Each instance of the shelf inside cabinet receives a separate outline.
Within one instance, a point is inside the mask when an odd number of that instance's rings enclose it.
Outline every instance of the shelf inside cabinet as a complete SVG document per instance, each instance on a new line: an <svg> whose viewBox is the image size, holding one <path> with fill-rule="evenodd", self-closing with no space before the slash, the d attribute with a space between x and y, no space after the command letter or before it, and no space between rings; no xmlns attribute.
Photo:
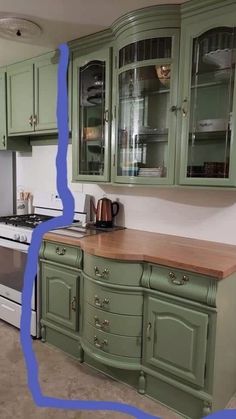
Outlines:
<svg viewBox="0 0 236 419"><path fill-rule="evenodd" d="M226 133L228 131L213 131L209 132L205 131L195 131L197 132L190 133L189 136L189 142L193 141L192 140L192 136L195 136L194 141L202 140L203 141L211 140L212 141L225 141ZM231 131L229 129L228 133L230 138Z"/></svg>

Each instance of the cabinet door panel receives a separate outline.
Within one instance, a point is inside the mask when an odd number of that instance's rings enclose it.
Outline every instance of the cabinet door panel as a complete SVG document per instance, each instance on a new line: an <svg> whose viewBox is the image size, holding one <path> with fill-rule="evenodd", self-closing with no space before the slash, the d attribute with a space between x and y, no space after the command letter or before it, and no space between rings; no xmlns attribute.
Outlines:
<svg viewBox="0 0 236 419"><path fill-rule="evenodd" d="M35 62L35 106L36 124L35 129L36 131L43 130L56 130L57 128L56 110L57 100L57 78L58 60L54 52L50 57L41 58Z"/></svg>
<svg viewBox="0 0 236 419"><path fill-rule="evenodd" d="M34 131L33 121L34 103L33 78L33 66L32 62L28 63L22 63L12 66L7 69L7 88L8 110L8 134L14 134L26 132L30 132Z"/></svg>
<svg viewBox="0 0 236 419"><path fill-rule="evenodd" d="M73 330L78 330L78 274L65 269L64 268L52 266L42 262L42 313L44 319L54 322Z"/></svg>
<svg viewBox="0 0 236 419"><path fill-rule="evenodd" d="M208 315L197 311L153 298L148 296L147 321L145 325L146 331L145 342L146 348L145 357L145 361L155 367L169 372L174 375L202 387L204 386L204 379L206 355Z"/></svg>
<svg viewBox="0 0 236 419"><path fill-rule="evenodd" d="M235 58L234 53L236 45L236 31L234 26L230 27L227 19L221 19L221 25L213 27L211 21L208 31L205 22L195 30L188 28L184 30L185 34L181 50L185 52L185 58L181 58L182 68L180 72L182 76L180 91L183 92L182 100L182 143L180 175L180 184L232 186L236 184L236 167L234 163L234 157L236 149L233 139L234 129L234 106L236 94L235 79Z"/></svg>
<svg viewBox="0 0 236 419"><path fill-rule="evenodd" d="M110 140L110 123L111 119L110 104L110 49L109 48L81 57L75 59L73 66L73 124L74 134L72 142L73 152L73 178L77 180L108 181L110 173L109 166Z"/></svg>

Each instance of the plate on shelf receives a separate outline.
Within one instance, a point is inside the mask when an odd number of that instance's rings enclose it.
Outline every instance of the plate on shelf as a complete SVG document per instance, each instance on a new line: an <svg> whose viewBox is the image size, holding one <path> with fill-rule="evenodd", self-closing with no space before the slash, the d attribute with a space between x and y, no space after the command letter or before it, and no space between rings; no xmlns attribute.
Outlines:
<svg viewBox="0 0 236 419"><path fill-rule="evenodd" d="M212 64L216 66L217 68L222 69L230 68L235 62L236 60L236 50L234 49L230 49L226 48L228 49L218 49L214 51L210 51L210 52L204 54L203 58L203 62L207 63L208 64Z"/></svg>

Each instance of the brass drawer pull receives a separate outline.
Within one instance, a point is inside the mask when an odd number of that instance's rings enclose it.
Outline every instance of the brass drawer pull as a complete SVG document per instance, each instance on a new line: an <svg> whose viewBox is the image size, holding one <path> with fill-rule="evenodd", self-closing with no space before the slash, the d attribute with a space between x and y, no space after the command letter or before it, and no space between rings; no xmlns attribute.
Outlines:
<svg viewBox="0 0 236 419"><path fill-rule="evenodd" d="M105 298L102 302L100 299L96 294L94 297L94 302L96 306L101 308L105 307L105 305L109 304L110 300L109 302L109 299Z"/></svg>
<svg viewBox="0 0 236 419"><path fill-rule="evenodd" d="M182 279L180 280L177 279L175 273L171 272L169 272L169 277L174 285L178 285L178 286L186 284L189 280L189 277L187 275L183 275Z"/></svg>
<svg viewBox="0 0 236 419"><path fill-rule="evenodd" d="M97 327L99 329L103 329L105 327L109 326L109 324L110 324L108 320L104 320L102 323L100 322L98 317L96 315L94 318L95 323L95 327Z"/></svg>
<svg viewBox="0 0 236 419"><path fill-rule="evenodd" d="M107 278L109 274L109 271L106 267L103 272L100 273L99 269L96 265L94 268L95 277L96 276L100 278Z"/></svg>
<svg viewBox="0 0 236 419"><path fill-rule="evenodd" d="M102 349L104 348L104 346L108 345L108 342L105 338L104 340L100 342L96 335L94 337L94 344L97 348Z"/></svg>
<svg viewBox="0 0 236 419"><path fill-rule="evenodd" d="M71 302L71 307L73 311L76 311L76 297L73 297L72 301Z"/></svg>
<svg viewBox="0 0 236 419"><path fill-rule="evenodd" d="M187 116L188 112L186 105L188 101L187 101L186 97L183 101L182 106L182 114L184 118Z"/></svg>
<svg viewBox="0 0 236 419"><path fill-rule="evenodd" d="M64 248L61 249L61 251L59 247L56 247L56 253L59 255L65 255L66 251L66 249Z"/></svg>
<svg viewBox="0 0 236 419"><path fill-rule="evenodd" d="M152 327L151 322L149 322L147 327L146 336L149 341L151 338L150 334L151 328Z"/></svg>

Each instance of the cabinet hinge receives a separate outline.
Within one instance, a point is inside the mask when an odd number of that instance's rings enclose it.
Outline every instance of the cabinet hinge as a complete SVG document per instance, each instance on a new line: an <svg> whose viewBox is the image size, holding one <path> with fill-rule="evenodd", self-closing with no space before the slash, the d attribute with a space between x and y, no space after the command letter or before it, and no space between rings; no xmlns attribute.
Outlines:
<svg viewBox="0 0 236 419"><path fill-rule="evenodd" d="M114 106L113 113L113 119L117 118L116 117L116 106Z"/></svg>
<svg viewBox="0 0 236 419"><path fill-rule="evenodd" d="M207 371L207 366L205 363L204 375L204 379L206 379Z"/></svg>
<svg viewBox="0 0 236 419"><path fill-rule="evenodd" d="M115 64L114 62L115 66L115 69L117 69L117 56L115 56Z"/></svg>

